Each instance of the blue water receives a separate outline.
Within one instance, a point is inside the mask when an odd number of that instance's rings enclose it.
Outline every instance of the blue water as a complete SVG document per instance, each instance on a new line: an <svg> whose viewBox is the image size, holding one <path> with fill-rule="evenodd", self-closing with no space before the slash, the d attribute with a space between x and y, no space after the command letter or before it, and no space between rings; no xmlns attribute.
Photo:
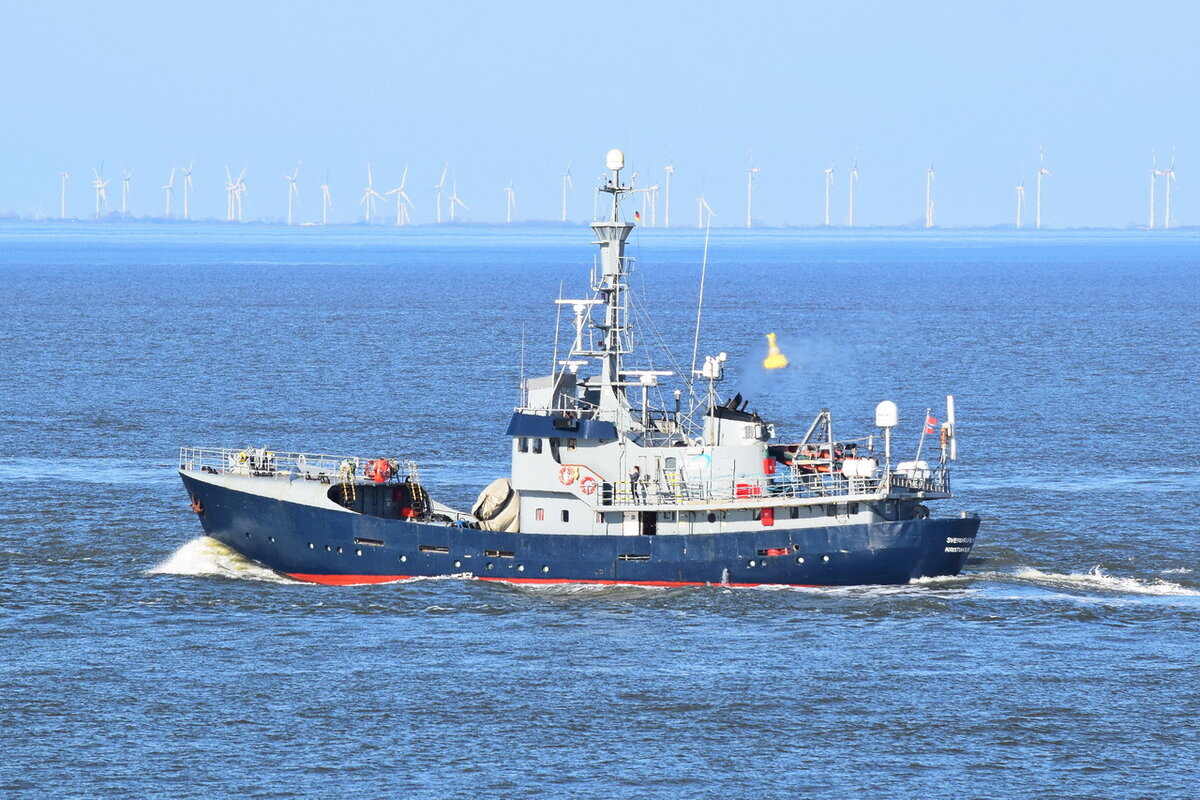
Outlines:
<svg viewBox="0 0 1200 800"><path fill-rule="evenodd" d="M747 797L1195 798L1200 754L1200 469L1194 425L1200 402L1200 236L1193 232L714 232L700 353L730 352L728 390L741 389L786 437L799 437L822 405L832 408L839 435L868 434L879 399L900 405L897 451L912 454L925 410L957 395L961 457L954 475L957 497L934 512L976 511L984 523L965 575L911 586L823 590L520 588L447 579L345 589L284 582L204 540L172 467L180 444L414 457L436 498L460 506L507 467L503 431L521 375L544 372L552 359L553 297L580 295L593 258L587 229L312 229L4 224L0 236L0 793L7 797ZM645 231L630 238L644 304L685 372L689 367L702 239L696 231ZM782 376L754 368L774 330L794 365Z"/></svg>

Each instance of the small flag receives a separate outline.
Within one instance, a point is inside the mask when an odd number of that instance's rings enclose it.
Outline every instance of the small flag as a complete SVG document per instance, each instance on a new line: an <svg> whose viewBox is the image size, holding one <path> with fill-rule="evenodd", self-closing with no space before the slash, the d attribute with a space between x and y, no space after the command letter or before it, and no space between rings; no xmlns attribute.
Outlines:
<svg viewBox="0 0 1200 800"><path fill-rule="evenodd" d="M938 424L938 419L932 416L927 416L924 432L926 434L934 434L936 431L936 427Z"/></svg>
<svg viewBox="0 0 1200 800"><path fill-rule="evenodd" d="M641 218L640 213L640 212L636 211L634 213L634 219L640 221Z"/></svg>

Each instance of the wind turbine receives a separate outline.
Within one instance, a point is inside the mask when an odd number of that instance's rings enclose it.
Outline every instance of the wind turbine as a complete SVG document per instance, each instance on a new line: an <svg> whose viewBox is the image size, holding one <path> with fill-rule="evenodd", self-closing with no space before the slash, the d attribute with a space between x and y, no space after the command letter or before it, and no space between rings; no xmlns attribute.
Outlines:
<svg viewBox="0 0 1200 800"><path fill-rule="evenodd" d="M1022 226L1022 215L1024 202L1025 188L1023 182L1015 187L1016 193L1016 228L1019 230Z"/></svg>
<svg viewBox="0 0 1200 800"><path fill-rule="evenodd" d="M243 222L243 198L247 191L245 180L244 180L247 169L243 168L239 174L234 189L234 195L236 203L236 217L238 222Z"/></svg>
<svg viewBox="0 0 1200 800"><path fill-rule="evenodd" d="M93 171L94 175L93 186L96 192L96 210L95 214L97 221L101 215L101 206L102 202L105 209L109 209L106 196L105 188L111 180L103 180L98 171L94 169Z"/></svg>
<svg viewBox="0 0 1200 800"><path fill-rule="evenodd" d="M69 173L70 172L64 171L60 173L61 182L60 215L62 219L66 220L66 190L67 184L70 178Z"/></svg>
<svg viewBox="0 0 1200 800"><path fill-rule="evenodd" d="M932 188L935 177L935 172L933 164L927 169L925 223L925 228L932 228L935 223L935 206L932 194Z"/></svg>
<svg viewBox="0 0 1200 800"><path fill-rule="evenodd" d="M408 168L406 163L400 185L394 189L386 193L387 196L396 195L396 226L401 226L406 225L409 221L409 215L408 211L409 207L416 208L404 190Z"/></svg>
<svg viewBox="0 0 1200 800"><path fill-rule="evenodd" d="M759 172L760 168L752 166L748 170L748 183L746 228L750 229L752 220L752 203L753 183L755 174Z"/></svg>
<svg viewBox="0 0 1200 800"><path fill-rule="evenodd" d="M1165 202L1163 226L1164 230L1168 229L1171 223L1171 189L1172 183L1177 182L1174 169L1175 157L1173 152L1170 166L1162 172L1165 184Z"/></svg>
<svg viewBox="0 0 1200 800"><path fill-rule="evenodd" d="M235 201L234 199L237 188L237 184L234 180L227 165L226 170L227 178L226 182L227 202L227 222L232 222L235 218Z"/></svg>
<svg viewBox="0 0 1200 800"><path fill-rule="evenodd" d="M194 160L183 171L184 180L183 189L183 220L189 220L189 195L192 188L192 172Z"/></svg>
<svg viewBox="0 0 1200 800"><path fill-rule="evenodd" d="M830 211L831 193L834 177L834 167L832 161L829 167L824 170L825 176L825 207L824 224L826 227L830 226Z"/></svg>
<svg viewBox="0 0 1200 800"><path fill-rule="evenodd" d="M856 159L849 173L849 200L848 227L854 227L854 189L858 179L857 161Z"/></svg>
<svg viewBox="0 0 1200 800"><path fill-rule="evenodd" d="M176 168L172 166L168 182L168 183L162 187L165 191L166 210L165 214L168 219L171 217L171 202L173 194L173 184Z"/></svg>
<svg viewBox="0 0 1200 800"><path fill-rule="evenodd" d="M515 197L515 193L513 187L513 182L511 179L510 182L504 190L506 195L506 223L512 223L512 211L516 204Z"/></svg>
<svg viewBox="0 0 1200 800"><path fill-rule="evenodd" d="M288 212L287 223L290 227L293 223L293 199L298 203L298 188L296 183L300 166L300 161L291 176L284 174L282 177L289 183L288 194Z"/></svg>
<svg viewBox="0 0 1200 800"><path fill-rule="evenodd" d="M369 224L375 215L376 211L376 199L382 200L385 198L377 192L373 187L373 178L370 164L368 162L367 166L368 178L368 182L359 204L365 206L364 217L364 222Z"/></svg>
<svg viewBox="0 0 1200 800"><path fill-rule="evenodd" d="M708 215L708 222L711 223L711 220L715 215L703 195L697 198L698 208L698 223L697 227L702 230L705 226L705 220L704 215L706 211Z"/></svg>
<svg viewBox="0 0 1200 800"><path fill-rule="evenodd" d="M664 227L669 229L670 225L669 211L670 209L670 190L672 178L675 171L673 163L664 167L665 177L664 215Z"/></svg>
<svg viewBox="0 0 1200 800"><path fill-rule="evenodd" d="M1036 197L1036 229L1041 229L1041 206L1042 180L1043 176L1051 176L1052 174L1049 170L1044 167L1044 152L1043 148L1039 147L1039 168L1037 174Z"/></svg>
<svg viewBox="0 0 1200 800"><path fill-rule="evenodd" d="M327 214L328 208L332 206L332 202L330 192L330 188L328 184L328 174L325 182L320 187L322 191L322 226L327 225Z"/></svg>
<svg viewBox="0 0 1200 800"><path fill-rule="evenodd" d="M570 170L570 161L568 164L562 176L562 214L561 218L562 222L566 223L568 218L567 205L567 193L569 188L573 195L573 183Z"/></svg>
<svg viewBox="0 0 1200 800"><path fill-rule="evenodd" d="M455 221L455 206L460 206L465 210L469 210L468 206L458 198L456 186L456 177L452 184L452 193L448 199L449 215L451 224Z"/></svg>
<svg viewBox="0 0 1200 800"><path fill-rule="evenodd" d="M646 221L647 227L655 227L656 216L657 196L659 186L657 184L638 190L643 193L642 212L642 216Z"/></svg>
<svg viewBox="0 0 1200 800"><path fill-rule="evenodd" d="M448 161L444 165L443 172L439 181L431 190L436 191L436 223L441 224L441 205L442 193L447 175L448 171Z"/></svg>
<svg viewBox="0 0 1200 800"><path fill-rule="evenodd" d="M130 180L134 170L125 170L123 167L121 213L122 218L127 217L127 203L130 185Z"/></svg>

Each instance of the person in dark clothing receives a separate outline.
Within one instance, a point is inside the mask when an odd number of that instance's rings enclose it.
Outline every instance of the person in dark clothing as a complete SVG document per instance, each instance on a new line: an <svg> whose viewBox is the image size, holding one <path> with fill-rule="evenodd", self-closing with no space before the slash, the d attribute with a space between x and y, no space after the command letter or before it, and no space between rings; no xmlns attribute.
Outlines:
<svg viewBox="0 0 1200 800"><path fill-rule="evenodd" d="M639 467L635 465L629 475L631 496L634 503L644 502L645 496L645 492L644 488L641 484L642 478Z"/></svg>

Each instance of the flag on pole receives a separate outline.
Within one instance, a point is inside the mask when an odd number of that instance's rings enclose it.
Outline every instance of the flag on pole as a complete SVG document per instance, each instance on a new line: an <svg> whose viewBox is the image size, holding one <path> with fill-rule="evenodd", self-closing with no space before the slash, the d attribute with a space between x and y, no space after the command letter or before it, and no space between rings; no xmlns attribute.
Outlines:
<svg viewBox="0 0 1200 800"><path fill-rule="evenodd" d="M924 434L935 434L938 423L937 418L928 415L925 423Z"/></svg>
<svg viewBox="0 0 1200 800"><path fill-rule="evenodd" d="M641 218L640 213L640 212L636 211L634 213L634 219L640 221Z"/></svg>

